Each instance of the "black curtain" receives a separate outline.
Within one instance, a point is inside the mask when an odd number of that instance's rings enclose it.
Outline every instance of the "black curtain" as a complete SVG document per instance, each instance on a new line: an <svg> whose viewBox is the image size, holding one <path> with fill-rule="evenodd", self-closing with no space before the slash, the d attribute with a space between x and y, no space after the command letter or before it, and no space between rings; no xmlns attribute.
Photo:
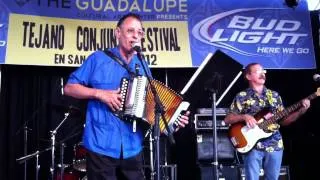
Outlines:
<svg viewBox="0 0 320 180"><path fill-rule="evenodd" d="M65 112L69 114L63 124L58 130L55 136L58 148L60 143L65 140L65 144L69 145L76 144L74 141L80 141L80 139L76 134L81 133L83 120L83 110L85 106L85 102L77 101L63 96L61 90L61 81L65 82L67 75L73 68L60 68L29 66L3 65L2 68L1 110L0 108L1 116L1 147L0 179L23 179L24 175L24 166L21 161L17 162L16 159L25 156L24 151L25 143L24 139L25 127L27 127L27 154L31 154L40 150L39 159L40 168L39 173L39 179L47 179L49 165L50 159L51 135L50 131L54 130L66 117ZM36 156L26 161L28 163L27 170L28 179L35 179L36 163ZM74 107L82 108L81 112L74 112ZM59 149L57 151L56 159L59 159ZM72 160L66 159L70 162Z"/></svg>

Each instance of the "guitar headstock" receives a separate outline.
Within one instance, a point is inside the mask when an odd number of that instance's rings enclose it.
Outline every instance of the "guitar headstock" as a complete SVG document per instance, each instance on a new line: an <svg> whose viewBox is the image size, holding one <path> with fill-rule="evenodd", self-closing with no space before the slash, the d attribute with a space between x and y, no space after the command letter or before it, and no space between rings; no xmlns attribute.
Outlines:
<svg viewBox="0 0 320 180"><path fill-rule="evenodd" d="M315 92L316 96L320 96L320 87L316 89L318 90Z"/></svg>

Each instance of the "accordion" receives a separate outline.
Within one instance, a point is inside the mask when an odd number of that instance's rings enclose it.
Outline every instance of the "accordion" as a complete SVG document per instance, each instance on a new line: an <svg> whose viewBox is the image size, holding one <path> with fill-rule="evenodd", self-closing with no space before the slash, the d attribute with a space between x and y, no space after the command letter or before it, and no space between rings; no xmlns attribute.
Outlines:
<svg viewBox="0 0 320 180"><path fill-rule="evenodd" d="M137 76L130 80L126 78L122 78L120 86L120 92L122 97L120 110L117 113L117 115L125 119L133 120L135 119L142 120L154 126L155 120L155 105L154 96L151 90L147 77L141 76ZM177 119L182 111L186 111L190 104L183 100L182 96L181 96L171 89L166 86L162 83L156 80L151 80L151 82L155 88L162 104L164 108L164 120L162 116L161 115L159 124L160 132L168 135L165 125L164 121L165 119L171 132L174 132L177 127Z"/></svg>

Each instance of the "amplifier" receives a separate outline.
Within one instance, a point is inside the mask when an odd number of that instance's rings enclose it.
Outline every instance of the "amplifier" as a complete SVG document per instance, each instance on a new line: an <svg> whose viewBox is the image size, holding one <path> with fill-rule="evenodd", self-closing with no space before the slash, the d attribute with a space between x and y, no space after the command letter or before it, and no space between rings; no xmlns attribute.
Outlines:
<svg viewBox="0 0 320 180"><path fill-rule="evenodd" d="M213 159L213 146L214 148L213 139L213 134L208 132L197 132L197 157L198 161L212 161ZM217 150L218 160L221 161L234 161L235 156L235 152L230 140L229 139L226 130L218 130L217 133Z"/></svg>
<svg viewBox="0 0 320 180"><path fill-rule="evenodd" d="M212 114L212 108L198 108L197 111L198 114ZM228 108L216 108L216 114L222 115L226 115L227 109Z"/></svg>
<svg viewBox="0 0 320 180"><path fill-rule="evenodd" d="M279 179L277 180L290 180L290 177L289 166L281 166ZM243 180L246 180L245 176L245 172L244 172L245 170L243 166L240 166L239 169L241 178L239 179ZM262 168L260 171L260 175L259 180L264 180L264 172Z"/></svg>
<svg viewBox="0 0 320 180"><path fill-rule="evenodd" d="M221 165L218 168L219 176L219 180L246 180L244 172L244 169L242 165L223 165L219 164ZM214 179L213 172L213 165L201 164L199 164L200 172L200 178L197 179L205 180L210 179ZM279 180L290 180L289 170L289 166L282 166L280 170L280 175L278 179ZM264 180L264 174L263 170L261 170L259 180Z"/></svg>
<svg viewBox="0 0 320 180"><path fill-rule="evenodd" d="M175 164L169 164L167 165L160 165L160 179L171 180L177 180L177 165ZM148 166L144 166L145 179L148 180L153 179L153 177L151 177L153 172L151 172L151 168L148 164Z"/></svg>
<svg viewBox="0 0 320 180"><path fill-rule="evenodd" d="M233 165L224 165L220 164L217 170L218 170L218 180L235 180L239 179L239 174L238 167ZM213 165L201 164L198 165L200 172L199 170L199 175L197 179L202 180L206 180L215 179L213 173L213 168L215 168Z"/></svg>
<svg viewBox="0 0 320 180"><path fill-rule="evenodd" d="M212 130L213 125L212 116L211 114L195 114L194 117L195 129L198 130ZM228 129L228 125L225 124L224 119L225 113L224 115L220 114L217 114L216 121L216 125L217 129Z"/></svg>

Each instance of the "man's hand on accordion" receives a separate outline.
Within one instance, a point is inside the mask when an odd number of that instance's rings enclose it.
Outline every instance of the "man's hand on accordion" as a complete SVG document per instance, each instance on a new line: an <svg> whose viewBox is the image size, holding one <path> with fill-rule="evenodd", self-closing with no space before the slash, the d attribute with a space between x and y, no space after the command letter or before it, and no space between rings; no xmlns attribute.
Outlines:
<svg viewBox="0 0 320 180"><path fill-rule="evenodd" d="M189 119L190 111L186 111L185 113L180 115L175 122L174 122L177 127L176 130L177 132L180 128L184 128L189 122Z"/></svg>
<svg viewBox="0 0 320 180"><path fill-rule="evenodd" d="M109 106L113 112L114 112L120 109L121 105L121 100L120 89L114 90L105 90L97 89L96 94L97 99L98 99Z"/></svg>

